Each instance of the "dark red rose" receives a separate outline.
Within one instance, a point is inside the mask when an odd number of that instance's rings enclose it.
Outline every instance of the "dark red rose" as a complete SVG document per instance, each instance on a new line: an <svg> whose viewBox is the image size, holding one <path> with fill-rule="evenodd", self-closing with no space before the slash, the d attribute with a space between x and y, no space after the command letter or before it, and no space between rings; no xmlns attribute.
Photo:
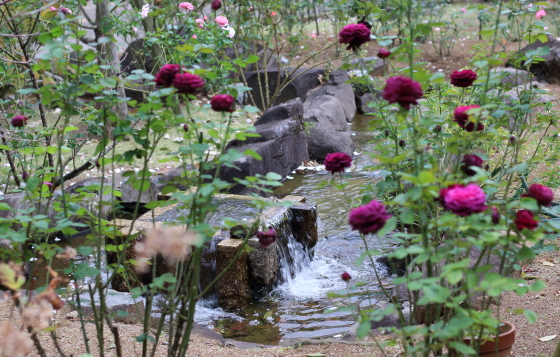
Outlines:
<svg viewBox="0 0 560 357"><path fill-rule="evenodd" d="M235 110L234 105L234 101L235 101L234 97L228 94L218 94L213 97L210 101L211 106L214 111L222 112L226 111L228 112L232 112Z"/></svg>
<svg viewBox="0 0 560 357"><path fill-rule="evenodd" d="M462 187L462 185L454 185L453 189L450 187L440 191L440 201L444 209L448 210L462 217L464 217L474 213L479 213L484 211L487 209L486 200L486 196L483 190L475 184L471 183L466 186Z"/></svg>
<svg viewBox="0 0 560 357"><path fill-rule="evenodd" d="M356 23L361 24L362 24L366 26L367 28L371 30L372 29L372 25L367 21L365 16L363 16L361 20Z"/></svg>
<svg viewBox="0 0 560 357"><path fill-rule="evenodd" d="M516 218L514 222L518 230L522 230L525 228L531 230L535 229L537 227L538 223L539 222L534 219L534 215L531 211L525 210L521 210L516 212Z"/></svg>
<svg viewBox="0 0 560 357"><path fill-rule="evenodd" d="M511 137L510 135L509 142L513 145L516 141L517 140L515 136L512 135Z"/></svg>
<svg viewBox="0 0 560 357"><path fill-rule="evenodd" d="M275 230L271 227L269 226L267 231L261 231L257 232L257 237L259 240L259 242L263 248L265 248L271 245L275 242L277 238L277 234Z"/></svg>
<svg viewBox="0 0 560 357"><path fill-rule="evenodd" d="M101 166L100 161L98 160L96 160L95 165L97 169L98 167L98 170Z"/></svg>
<svg viewBox="0 0 560 357"><path fill-rule="evenodd" d="M522 195L522 197L529 197L533 198L537 201L539 205L544 206L550 206L554 198L554 194L552 190L546 186L538 184L531 184L529 188L528 193Z"/></svg>
<svg viewBox="0 0 560 357"><path fill-rule="evenodd" d="M183 72L185 73L180 73L176 74L171 84L171 86L175 87L179 93L190 94L195 94L198 90L200 88L204 86L205 82L197 75L192 74L188 72Z"/></svg>
<svg viewBox="0 0 560 357"><path fill-rule="evenodd" d="M342 280L344 280L346 282L350 281L352 279L351 275L347 272L343 272L341 275Z"/></svg>
<svg viewBox="0 0 560 357"><path fill-rule="evenodd" d="M216 11L221 8L222 4L223 3L219 0L213 0L211 3L211 8Z"/></svg>
<svg viewBox="0 0 560 357"><path fill-rule="evenodd" d="M451 84L457 87L463 87L461 88L472 86L477 77L477 73L469 69L458 71L453 71L451 75L450 74L451 80Z"/></svg>
<svg viewBox="0 0 560 357"><path fill-rule="evenodd" d="M352 158L346 153L336 152L338 153L331 153L326 156L324 161L325 169L330 172L334 175L335 172L344 172L344 169L351 166L352 162Z"/></svg>
<svg viewBox="0 0 560 357"><path fill-rule="evenodd" d="M388 57L393 53L383 48L381 48L377 54L378 57L382 59L384 59Z"/></svg>
<svg viewBox="0 0 560 357"><path fill-rule="evenodd" d="M469 167L475 166L481 168L484 162L484 160L478 156L474 154L467 154L463 156L462 165L461 167L463 172L469 176L472 176L476 174L476 171L475 171Z"/></svg>
<svg viewBox="0 0 560 357"><path fill-rule="evenodd" d="M420 84L417 82L409 78L399 76L395 76L388 79L387 80L382 97L390 103L397 103L405 109L409 110L411 104L417 105L418 104L417 100L423 96L423 92Z"/></svg>
<svg viewBox="0 0 560 357"><path fill-rule="evenodd" d="M155 82L156 86L162 86L169 87L177 74L181 73L182 66L175 64L165 64L159 71L156 75Z"/></svg>
<svg viewBox="0 0 560 357"><path fill-rule="evenodd" d="M375 234L384 226L386 222L391 216L386 211L385 205L378 201L373 200L367 204L353 209L349 212L349 224L352 228L352 230L358 230L361 234L366 234L370 233Z"/></svg>
<svg viewBox="0 0 560 357"><path fill-rule="evenodd" d="M186 132L190 131L189 130L189 125L188 124L184 124L183 126L183 130Z"/></svg>
<svg viewBox="0 0 560 357"><path fill-rule="evenodd" d="M29 177L29 175L27 171L23 170L22 173L22 177L23 181L27 181L27 180Z"/></svg>
<svg viewBox="0 0 560 357"><path fill-rule="evenodd" d="M406 141L402 139L400 140L399 140L398 144L399 146L404 148L406 145Z"/></svg>
<svg viewBox="0 0 560 357"><path fill-rule="evenodd" d="M339 34L339 42L342 44L348 44L346 49L349 50L351 49L355 51L359 49L362 44L371 40L370 36L371 32L369 28L365 25L361 23L357 24L350 24L343 27Z"/></svg>
<svg viewBox="0 0 560 357"><path fill-rule="evenodd" d="M471 105L469 106L460 106L455 109L454 114L454 121L458 123L459 126L469 132L475 131L475 125L478 132L484 129L484 125L481 122L483 118L478 118L478 125L469 120L469 114L466 113L471 109L481 107L478 105Z"/></svg>
<svg viewBox="0 0 560 357"><path fill-rule="evenodd" d="M28 118L23 115L18 115L11 118L11 125L15 127L21 127L25 126L25 125L28 120Z"/></svg>
<svg viewBox="0 0 560 357"><path fill-rule="evenodd" d="M500 214L498 208L495 206L491 206L491 220L493 224L498 224L500 220Z"/></svg>

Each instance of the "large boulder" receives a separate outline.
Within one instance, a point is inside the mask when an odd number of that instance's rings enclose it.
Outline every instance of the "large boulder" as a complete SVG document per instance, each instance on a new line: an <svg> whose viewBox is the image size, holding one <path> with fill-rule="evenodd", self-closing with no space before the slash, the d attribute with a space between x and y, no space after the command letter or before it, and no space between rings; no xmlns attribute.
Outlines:
<svg viewBox="0 0 560 357"><path fill-rule="evenodd" d="M346 82L349 81L348 72L340 70L335 70L330 73L327 85L309 93L304 103L304 112L306 113L316 107L320 106L323 101L325 96L330 96L337 99L342 107L344 115L343 117L346 122L351 122L356 114L356 105L352 85Z"/></svg>
<svg viewBox="0 0 560 357"><path fill-rule="evenodd" d="M235 182L235 178L243 179L247 176L253 176L257 174L265 175L270 172L274 172L284 177L288 175L299 166L300 166L303 160L309 160L308 150L307 135L304 130L302 122L295 120L281 120L283 121L273 122L256 126L256 132L261 135L258 137L251 137L244 141L234 140L228 144L228 149L233 148L241 152L250 149L259 154L263 160L258 160L251 156L246 155L232 163L232 167L223 168L220 174L220 178L228 182ZM236 185L228 191L231 193L240 193L245 187L241 185Z"/></svg>
<svg viewBox="0 0 560 357"><path fill-rule="evenodd" d="M541 57L545 60L531 64L529 69L536 77L540 81L545 81L549 83L553 83L560 84L560 41L548 34L548 41L543 43L538 40L522 49L517 53L526 53L529 51L536 50L545 46L550 48L550 53ZM524 69L523 63L516 63L510 60L507 66L510 67L514 67Z"/></svg>
<svg viewBox="0 0 560 357"><path fill-rule="evenodd" d="M353 142L349 135L344 132L328 131L324 131L315 128L311 128L310 131L308 147L309 147L309 156L311 160L323 161L329 153L339 152L343 152L349 155L353 154L355 147Z"/></svg>
<svg viewBox="0 0 560 357"><path fill-rule="evenodd" d="M303 104L301 98L297 98L270 108L263 113L263 115L253 124L256 126L273 122L289 119L295 119L299 118L303 116Z"/></svg>
<svg viewBox="0 0 560 357"><path fill-rule="evenodd" d="M496 73L501 76L500 81L503 84L507 86L517 86L522 85L534 78L533 74L529 72L522 69L515 68L509 67L504 68L500 67L491 70L491 72Z"/></svg>
<svg viewBox="0 0 560 357"><path fill-rule="evenodd" d="M326 131L348 131L348 125L342 103L335 97L328 95L321 95L321 96L313 98L313 105L304 106L305 110L303 119L307 122L314 124L314 127ZM354 100L353 95L351 100Z"/></svg>
<svg viewBox="0 0 560 357"><path fill-rule="evenodd" d="M319 85L325 70L318 68L313 69L299 69L294 71L293 69L272 69L246 72L245 76L248 86L252 88L249 96L258 108L263 109L289 101L296 98L304 99L308 92ZM265 93L268 87L268 94ZM279 91L276 97L273 96Z"/></svg>

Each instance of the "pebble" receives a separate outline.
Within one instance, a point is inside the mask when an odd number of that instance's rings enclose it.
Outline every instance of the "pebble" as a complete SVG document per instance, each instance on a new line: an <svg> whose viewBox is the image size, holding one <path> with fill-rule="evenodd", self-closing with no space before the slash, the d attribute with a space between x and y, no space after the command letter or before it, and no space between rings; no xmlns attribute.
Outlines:
<svg viewBox="0 0 560 357"><path fill-rule="evenodd" d="M73 311L69 313L66 316L67 319L75 319L79 318L79 313L77 311Z"/></svg>

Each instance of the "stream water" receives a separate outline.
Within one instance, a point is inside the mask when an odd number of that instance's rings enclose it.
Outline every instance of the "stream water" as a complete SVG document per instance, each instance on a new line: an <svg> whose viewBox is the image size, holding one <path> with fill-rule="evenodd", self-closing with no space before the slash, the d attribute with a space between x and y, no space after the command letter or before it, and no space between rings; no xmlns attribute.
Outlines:
<svg viewBox="0 0 560 357"><path fill-rule="evenodd" d="M232 313L225 313L211 302L201 303L198 307L195 319L199 324L204 324L228 337L242 341L269 344L277 344L282 340L294 338L307 338L340 337L356 322L353 313L340 308L349 304L360 305L361 307L380 306L385 300L381 293L370 261L366 259L361 266L356 266L356 260L364 250L364 244L359 234L351 230L347 223L349 208L346 197L358 197L364 186L370 184L374 185L380 178L369 156L361 153L372 151L371 136L365 132L366 124L370 117L358 116L350 128L358 154L355 159L353 171L345 179L348 183L346 194L330 185L321 185L322 182L330 180L332 175L325 171L295 174L273 193L280 198L289 195L305 196L308 202L317 204L318 208L319 241L314 250L314 260L297 262L302 267L293 278L289 278L267 296L243 310ZM328 298L326 294L347 289L347 284L340 278L343 271L349 272L352 277L352 283L362 281L366 284L359 288L359 295L356 291L344 298ZM368 236L367 240L369 249L384 252L391 250L390 243L374 236ZM389 278L385 276L384 286L390 286ZM377 269L384 272L383 267Z"/></svg>

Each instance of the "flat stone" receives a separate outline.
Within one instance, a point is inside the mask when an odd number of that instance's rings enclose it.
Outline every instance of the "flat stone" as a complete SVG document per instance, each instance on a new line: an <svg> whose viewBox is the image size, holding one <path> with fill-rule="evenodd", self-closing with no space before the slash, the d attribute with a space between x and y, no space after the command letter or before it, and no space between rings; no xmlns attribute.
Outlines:
<svg viewBox="0 0 560 357"><path fill-rule="evenodd" d="M133 324L137 323L141 323L144 312L144 301L141 299L133 299L131 294L129 293L118 292L111 289L107 289L105 297L105 304L107 312L114 314L113 318L115 322L129 323ZM80 294L80 301L82 313L89 315L93 314L93 310L91 298L89 292L84 292ZM98 291L94 295L94 300L95 306L99 308L100 304ZM119 316L118 312L126 312L128 316Z"/></svg>

